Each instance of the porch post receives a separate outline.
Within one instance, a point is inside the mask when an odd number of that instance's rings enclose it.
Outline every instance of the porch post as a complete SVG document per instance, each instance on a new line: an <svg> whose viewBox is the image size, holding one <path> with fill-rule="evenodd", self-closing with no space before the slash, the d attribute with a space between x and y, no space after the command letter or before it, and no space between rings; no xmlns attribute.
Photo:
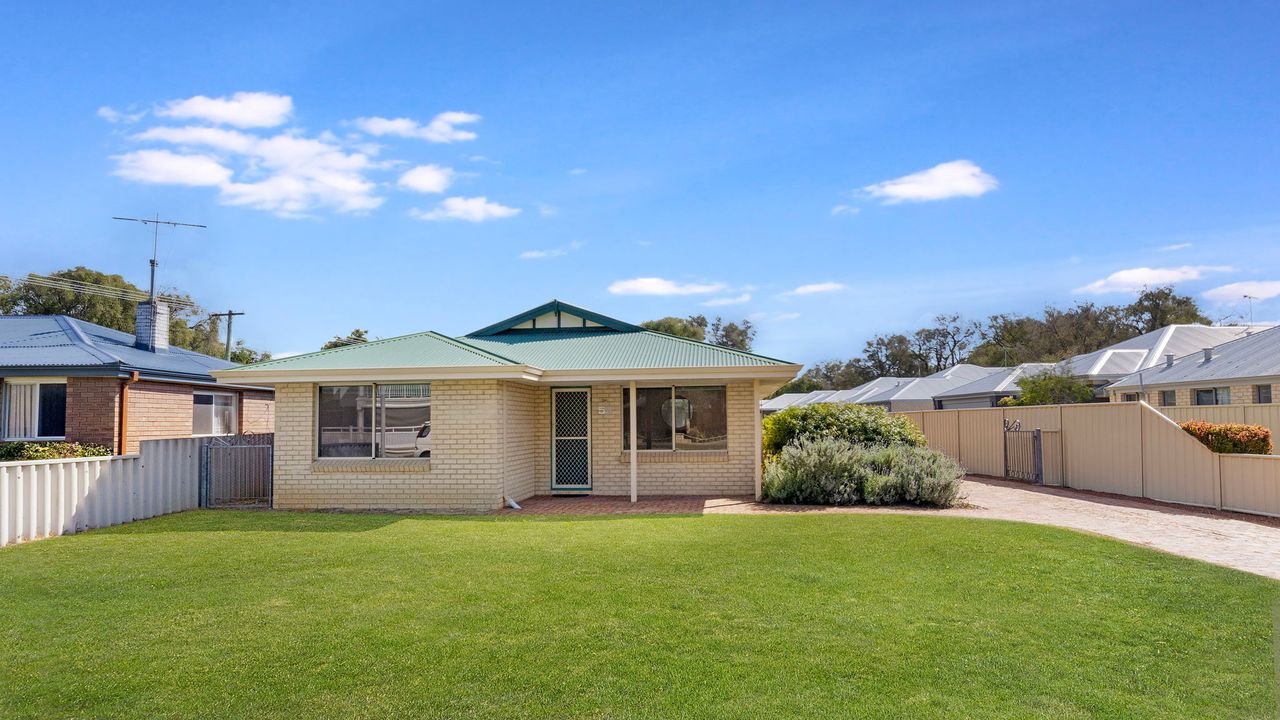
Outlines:
<svg viewBox="0 0 1280 720"><path fill-rule="evenodd" d="M636 381L630 381L629 386L630 399L629 408L629 442L630 452L629 456L630 464L630 501L634 503L637 499L637 459L638 447L637 411L638 399L636 393Z"/></svg>
<svg viewBox="0 0 1280 720"><path fill-rule="evenodd" d="M754 422L753 440L754 450L754 492L755 500L759 501L762 496L762 420L760 412L760 394L759 379L754 379L753 384L752 400L754 405L752 415Z"/></svg>

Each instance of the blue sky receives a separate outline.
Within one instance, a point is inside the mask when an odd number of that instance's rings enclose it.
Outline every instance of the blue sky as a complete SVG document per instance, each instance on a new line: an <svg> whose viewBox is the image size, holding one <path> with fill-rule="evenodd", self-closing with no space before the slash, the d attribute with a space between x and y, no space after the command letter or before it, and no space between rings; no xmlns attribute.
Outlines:
<svg viewBox="0 0 1280 720"><path fill-rule="evenodd" d="M5 273L46 272L81 263L146 283L147 230L109 217L158 213L210 228L162 233L160 277L211 308L244 310L235 329L250 345L280 353L304 351L359 326L382 338L427 329L462 334L554 297L633 321L695 313L754 318L760 352L802 362L856 355L871 334L916 328L937 313L1035 312L1046 303L1127 302L1140 284L1173 281L1222 318L1247 312L1242 294L1253 293L1256 319L1280 319L1279 42L1280 6L1270 3L1036 3L809 4L713 5L469 3L361 3L359 7L309 2L241 5L200 13L165 5L72 3L13 6L0 30L0 78L9 110L0 117L5 172L0 177Z"/></svg>

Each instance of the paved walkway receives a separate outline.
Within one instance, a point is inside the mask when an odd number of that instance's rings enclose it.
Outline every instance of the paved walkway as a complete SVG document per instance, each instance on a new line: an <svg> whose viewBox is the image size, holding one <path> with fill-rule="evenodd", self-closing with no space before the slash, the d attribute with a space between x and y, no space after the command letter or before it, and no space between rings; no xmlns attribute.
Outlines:
<svg viewBox="0 0 1280 720"><path fill-rule="evenodd" d="M665 497L643 498L633 505L625 497L532 497L521 511L504 510L500 512L527 514L765 514L805 512L822 513L896 513L970 517L1022 521L1058 526L1102 535L1175 554L1270 577L1280 579L1280 520L1055 488L1045 488L995 479L968 477L964 482L965 506L943 510L899 508L783 506L758 503L746 498Z"/></svg>

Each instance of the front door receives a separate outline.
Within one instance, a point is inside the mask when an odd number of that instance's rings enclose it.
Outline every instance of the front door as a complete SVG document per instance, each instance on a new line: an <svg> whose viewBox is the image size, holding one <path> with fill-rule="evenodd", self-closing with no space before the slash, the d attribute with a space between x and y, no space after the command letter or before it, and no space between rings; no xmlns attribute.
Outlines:
<svg viewBox="0 0 1280 720"><path fill-rule="evenodd" d="M561 492L587 492L591 490L590 408L590 393L588 389L552 389L552 465L551 490Z"/></svg>

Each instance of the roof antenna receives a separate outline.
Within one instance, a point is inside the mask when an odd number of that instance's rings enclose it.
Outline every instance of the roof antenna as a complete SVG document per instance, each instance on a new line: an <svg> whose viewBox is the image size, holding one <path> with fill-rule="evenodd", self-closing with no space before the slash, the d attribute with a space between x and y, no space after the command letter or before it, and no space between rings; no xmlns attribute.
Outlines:
<svg viewBox="0 0 1280 720"><path fill-rule="evenodd" d="M1252 326L1254 321L1253 314L1253 301L1254 301L1260 298L1248 294L1244 294L1242 297L1248 301L1249 313L1249 325Z"/></svg>
<svg viewBox="0 0 1280 720"><path fill-rule="evenodd" d="M149 301L154 303L156 299L156 274L158 251L158 230L160 225L167 225L171 227L182 227L207 228L207 225L186 223L169 220L160 220L157 212L153 219L113 216L112 219L117 220L138 222L153 227L153 253L150 263L150 278Z"/></svg>

